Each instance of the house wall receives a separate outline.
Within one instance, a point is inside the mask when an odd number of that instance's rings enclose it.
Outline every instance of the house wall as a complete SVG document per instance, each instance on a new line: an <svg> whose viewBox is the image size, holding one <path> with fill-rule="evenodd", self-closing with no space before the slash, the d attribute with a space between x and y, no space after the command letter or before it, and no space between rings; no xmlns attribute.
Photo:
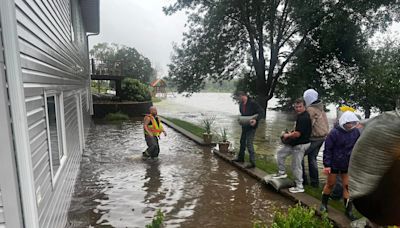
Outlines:
<svg viewBox="0 0 400 228"><path fill-rule="evenodd" d="M5 228L4 207L3 204L2 196L2 192L1 191L2 187L0 183L0 228ZM4 69L4 61L3 54L4 53L0 52L0 76L3 78L0 78L0 80L4 80L5 82L5 76L2 69ZM2 50L3 48L1 32L1 22L0 24L0 49ZM6 88L4 87L5 88L0 88L0 90L2 90ZM9 99L4 99L7 100Z"/></svg>
<svg viewBox="0 0 400 228"><path fill-rule="evenodd" d="M89 63L87 49L87 43L78 1L74 0L33 0L29 1L15 0L18 38L26 107L30 146L39 220L39 226L44 228L64 227L67 221L67 213L72 195L81 157L82 150L81 139L83 135L79 133L79 117L83 120L86 129L90 122L89 109L86 103L89 80ZM51 155L49 151L49 142L46 113L46 97L47 93L55 93L60 95L61 125L65 160L55 180L56 173L51 173Z"/></svg>
<svg viewBox="0 0 400 228"><path fill-rule="evenodd" d="M5 223L3 204L2 200L1 189L0 190L0 226L1 228L5 228Z"/></svg>
<svg viewBox="0 0 400 228"><path fill-rule="evenodd" d="M0 12L0 146L1 144L0 159L1 163L0 168L0 228L11 227L22 227L22 213L20 203L20 198L14 149L12 141L12 127L9 108L10 108L9 103L7 83L5 65L3 38L4 33L2 29L2 16Z"/></svg>

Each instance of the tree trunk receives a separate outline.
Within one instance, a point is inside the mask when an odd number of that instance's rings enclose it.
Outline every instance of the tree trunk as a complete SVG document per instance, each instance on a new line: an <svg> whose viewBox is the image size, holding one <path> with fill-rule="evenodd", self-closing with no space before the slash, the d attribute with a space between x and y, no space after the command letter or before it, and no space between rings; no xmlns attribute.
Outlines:
<svg viewBox="0 0 400 228"><path fill-rule="evenodd" d="M365 107L365 118L368 119L370 118L371 112L371 108L372 107L369 106Z"/></svg>

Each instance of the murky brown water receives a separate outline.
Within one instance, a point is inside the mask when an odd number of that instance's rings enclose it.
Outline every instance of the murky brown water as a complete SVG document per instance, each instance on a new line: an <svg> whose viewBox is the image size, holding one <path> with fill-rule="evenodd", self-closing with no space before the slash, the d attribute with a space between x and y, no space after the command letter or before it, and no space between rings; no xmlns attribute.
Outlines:
<svg viewBox="0 0 400 228"><path fill-rule="evenodd" d="M159 114L171 117L176 117L197 124L201 125L203 119L209 117L215 117L216 121L213 128L214 134L220 134L222 127L228 130L228 139L232 144L232 150L238 152L240 141L241 128L237 122L237 118L239 114L238 104L233 101L230 93L197 93L190 97L186 97L179 95L175 97L169 97L161 102L155 104L159 110ZM289 113L271 110L267 110L266 119L261 121L256 132L254 140L254 145L255 151L258 157L265 157L268 159L275 159L276 151L282 147L280 136L283 130L288 129L293 129L295 122L295 117L294 113ZM335 105L329 105L328 107L331 111L327 112L328 119L332 128L336 117ZM322 175L322 160L323 148L322 146L317 159L321 169L320 177L321 183L325 181L326 176ZM277 100L273 99L269 101L269 107L273 108L277 106Z"/></svg>
<svg viewBox="0 0 400 228"><path fill-rule="evenodd" d="M176 117L194 123L201 125L203 119L209 117L215 117L216 121L213 127L214 134L220 134L222 128L226 128L228 132L228 137L234 149L239 147L241 128L236 121L239 114L238 104L233 101L230 93L197 93L190 97L186 97L179 95L175 97L169 97L161 102L155 104L159 111L159 114L171 117ZM254 143L256 153L266 156L274 156L276 152L281 146L280 136L283 130L288 129L292 129L295 123L295 118L294 113L287 113L268 109L266 119L260 123L255 136ZM331 111L327 113L331 125L332 127L335 117L336 119L335 105L327 106ZM269 108L273 108L277 106L277 100L273 99L269 101Z"/></svg>
<svg viewBox="0 0 400 228"><path fill-rule="evenodd" d="M120 125L112 125L96 124L90 131L87 141L87 145L81 165L81 171L76 184L75 193L69 213L69 219L70 227L143 227L150 222L157 209L161 209L165 214L165 227L251 227L253 221L258 219L270 223L274 212L281 209L285 210L291 202L260 184L250 177L223 161L215 157L209 150L198 146L178 133L168 128L168 137L162 138L160 142L161 152L158 160L142 160L141 154L145 149L141 121L134 121Z"/></svg>

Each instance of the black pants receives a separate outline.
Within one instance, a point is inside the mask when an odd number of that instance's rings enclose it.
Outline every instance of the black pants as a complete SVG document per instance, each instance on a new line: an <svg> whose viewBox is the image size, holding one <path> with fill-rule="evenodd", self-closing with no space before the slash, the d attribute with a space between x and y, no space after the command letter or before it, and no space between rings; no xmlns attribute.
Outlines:
<svg viewBox="0 0 400 228"><path fill-rule="evenodd" d="M256 128L250 127L242 127L242 131L240 141L240 148L238 156L238 160L244 160L245 150L247 148L249 153L250 163L254 165L255 165L255 153L253 143L254 138L256 130Z"/></svg>
<svg viewBox="0 0 400 228"><path fill-rule="evenodd" d="M145 135L145 140L148 147L147 150L148 155L151 157L158 157L160 150L159 146L158 137L156 136L151 136Z"/></svg>

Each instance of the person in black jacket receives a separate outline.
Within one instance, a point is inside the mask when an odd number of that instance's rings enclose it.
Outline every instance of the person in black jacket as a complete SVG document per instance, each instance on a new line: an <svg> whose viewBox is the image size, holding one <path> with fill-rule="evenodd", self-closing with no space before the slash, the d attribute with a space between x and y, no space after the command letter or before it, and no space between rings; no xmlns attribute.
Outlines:
<svg viewBox="0 0 400 228"><path fill-rule="evenodd" d="M241 116L252 116L258 114L256 118L250 120L250 125L242 125L242 131L240 141L240 148L238 156L232 161L243 163L244 161L245 150L247 146L249 154L250 160L250 165L247 165L246 168L255 168L255 153L253 144L254 136L260 120L264 117L264 113L260 105L259 105L253 100L249 98L245 92L240 91L237 94L239 102L239 109Z"/></svg>

